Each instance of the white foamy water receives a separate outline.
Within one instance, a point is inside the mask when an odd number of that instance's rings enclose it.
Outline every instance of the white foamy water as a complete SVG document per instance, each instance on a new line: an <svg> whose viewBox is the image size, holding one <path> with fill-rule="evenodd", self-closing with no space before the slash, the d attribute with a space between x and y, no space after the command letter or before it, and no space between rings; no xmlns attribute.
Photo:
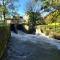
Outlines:
<svg viewBox="0 0 60 60"><path fill-rule="evenodd" d="M12 32L11 35L13 37L14 37L19 40L26 41L30 41L35 43L40 42L44 42L54 46L56 46L57 49L60 49L60 40L55 39L46 37L47 36L41 35L37 35L27 34L23 32L19 31L19 32L20 33L16 34Z"/></svg>
<svg viewBox="0 0 60 60"><path fill-rule="evenodd" d="M27 34L21 31L18 31L18 34L16 34L12 32L11 33L11 39L9 41L5 55L3 59L4 60L60 60L60 41L58 40L53 39L45 36L46 35L40 34L42 35L37 35Z"/></svg>

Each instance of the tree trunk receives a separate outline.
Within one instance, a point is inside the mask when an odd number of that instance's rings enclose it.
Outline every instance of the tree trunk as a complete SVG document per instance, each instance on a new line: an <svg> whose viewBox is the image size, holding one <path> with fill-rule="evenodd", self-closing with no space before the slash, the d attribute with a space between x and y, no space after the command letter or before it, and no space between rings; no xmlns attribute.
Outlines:
<svg viewBox="0 0 60 60"><path fill-rule="evenodd" d="M5 12L3 12L3 13L4 23L5 21Z"/></svg>
<svg viewBox="0 0 60 60"><path fill-rule="evenodd" d="M29 21L29 33L31 34L35 34L36 30L35 26L36 24L34 13L32 13L32 20Z"/></svg>
<svg viewBox="0 0 60 60"><path fill-rule="evenodd" d="M5 7L6 7L4 3L4 0L3 1L3 3L2 1L4 8L3 15L4 21L5 23Z"/></svg>
<svg viewBox="0 0 60 60"><path fill-rule="evenodd" d="M35 25L35 23L31 23L30 25L29 23L29 34L35 34L36 30Z"/></svg>

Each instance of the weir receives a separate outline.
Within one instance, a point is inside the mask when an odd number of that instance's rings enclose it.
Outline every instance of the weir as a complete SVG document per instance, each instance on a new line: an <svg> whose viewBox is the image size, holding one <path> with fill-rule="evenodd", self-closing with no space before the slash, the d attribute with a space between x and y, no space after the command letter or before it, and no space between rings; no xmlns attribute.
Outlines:
<svg viewBox="0 0 60 60"><path fill-rule="evenodd" d="M27 31L23 24L10 24L10 27L11 31L16 32L14 33L18 33L18 30L22 31L26 33L28 33L28 29Z"/></svg>

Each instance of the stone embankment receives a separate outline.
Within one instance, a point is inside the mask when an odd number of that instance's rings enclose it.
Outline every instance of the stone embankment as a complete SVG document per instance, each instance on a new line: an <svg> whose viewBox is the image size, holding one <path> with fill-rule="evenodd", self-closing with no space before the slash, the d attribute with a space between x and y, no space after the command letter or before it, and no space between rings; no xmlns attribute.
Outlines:
<svg viewBox="0 0 60 60"><path fill-rule="evenodd" d="M7 43L10 37L10 31L9 26L8 26L4 24L2 25L0 25L0 59L1 57L2 56L4 52L6 47L7 47Z"/></svg>

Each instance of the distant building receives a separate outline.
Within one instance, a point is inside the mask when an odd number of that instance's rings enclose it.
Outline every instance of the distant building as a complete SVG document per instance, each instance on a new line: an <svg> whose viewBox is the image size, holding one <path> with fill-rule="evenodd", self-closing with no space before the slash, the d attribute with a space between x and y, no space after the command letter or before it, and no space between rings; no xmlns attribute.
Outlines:
<svg viewBox="0 0 60 60"><path fill-rule="evenodd" d="M12 24L17 24L15 23L20 24L21 24L25 21L24 20L22 16L12 16L14 17L10 17L8 18L7 16L6 20L9 24L9 22Z"/></svg>

